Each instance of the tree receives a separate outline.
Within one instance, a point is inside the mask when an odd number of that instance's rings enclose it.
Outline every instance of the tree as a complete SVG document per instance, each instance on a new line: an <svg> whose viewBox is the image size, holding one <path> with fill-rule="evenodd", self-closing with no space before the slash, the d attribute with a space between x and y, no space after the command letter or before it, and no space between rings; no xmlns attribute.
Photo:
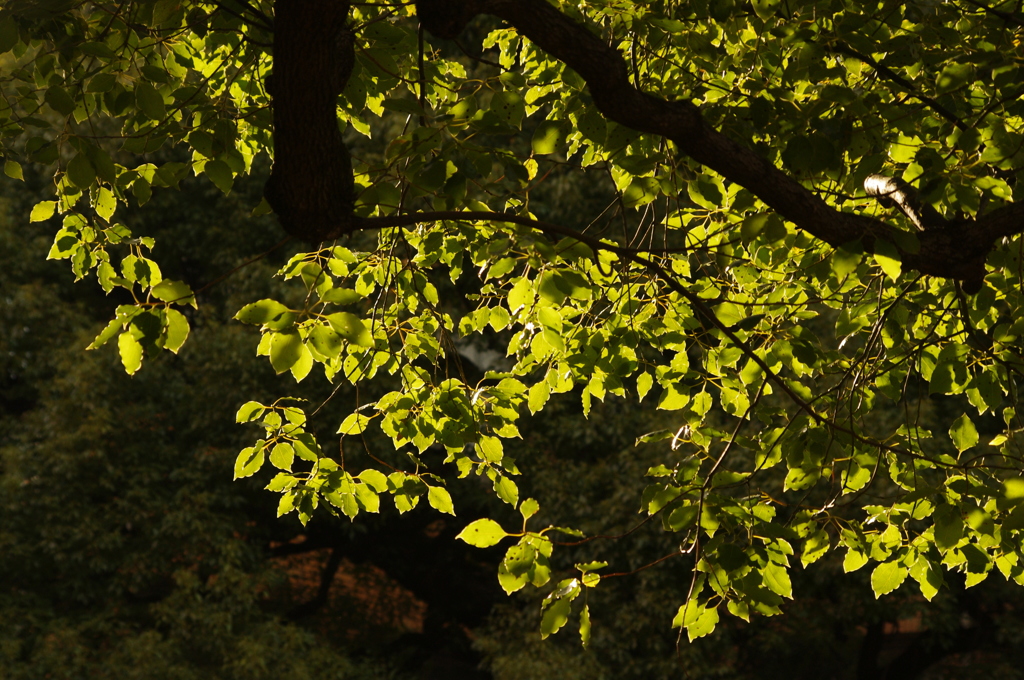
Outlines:
<svg viewBox="0 0 1024 680"><path fill-rule="evenodd" d="M505 550L497 578L507 592L552 585L542 604L541 634L551 635L573 618L585 643L590 638L589 595L617 566L581 559L569 573L551 572L552 555L611 538L544 524L543 507L518 492L521 470L504 445L559 393L578 395L585 418L597 402L634 399L662 412L660 429L637 440L663 450L642 496L619 506L665 528L664 562L684 561L693 569L673 623L692 639L711 633L722 615L774 615L792 594L790 570L842 550L846 572L871 566L871 588L881 597L911 577L929 600L953 571L975 586L995 569L1024 583L1018 532L1024 528L1024 495L1016 402L1022 367L1020 238L1024 205L1013 202L1024 144L1017 58L1024 18L1013 3L694 2L567 2L481 0L357 3L329 1L72 3L10 2L0 15L5 172L20 179L24 161L51 165L56 196L33 207L32 222L64 216L50 253L124 302L89 348L115 341L126 372L186 342L202 282L162 278L151 237L114 216L194 172L229 194L238 176L260 173L268 149L275 160L255 215L274 210L289 237L310 244L279 271L289 291L244 305L235 318L260 328L258 351L278 373L357 386L355 401L248 400L236 415L258 433L234 464L237 478L277 469L267 488L280 495L279 514L374 513L385 495L404 513L423 501L442 513L456 513L448 486L477 476L519 514L476 519L459 536L471 545ZM477 377L462 357L495 345L508 352ZM605 199L605 211L580 212L583 193ZM396 449L383 451L369 434L380 429Z"/></svg>

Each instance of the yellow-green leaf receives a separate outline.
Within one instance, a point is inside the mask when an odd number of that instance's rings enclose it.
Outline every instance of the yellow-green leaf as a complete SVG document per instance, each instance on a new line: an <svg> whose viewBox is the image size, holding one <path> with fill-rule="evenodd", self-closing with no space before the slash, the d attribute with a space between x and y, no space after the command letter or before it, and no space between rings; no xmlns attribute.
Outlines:
<svg viewBox="0 0 1024 680"><path fill-rule="evenodd" d="M873 571L871 577L871 584L876 598L893 591L901 585L908 575L908 569L904 566L895 561L880 563Z"/></svg>
<svg viewBox="0 0 1024 680"><path fill-rule="evenodd" d="M472 522L463 529L456 537L471 545L481 548L489 547L497 544L500 540L508 535L494 520L487 518L482 518Z"/></svg>

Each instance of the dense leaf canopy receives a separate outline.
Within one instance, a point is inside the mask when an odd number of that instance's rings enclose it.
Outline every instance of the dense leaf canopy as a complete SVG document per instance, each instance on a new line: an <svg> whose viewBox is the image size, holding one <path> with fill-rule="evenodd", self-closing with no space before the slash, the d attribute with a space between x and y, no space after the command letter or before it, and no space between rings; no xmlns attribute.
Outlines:
<svg viewBox="0 0 1024 680"><path fill-rule="evenodd" d="M112 318L89 347L114 344L127 373L186 344L208 281L163 279L153 236L131 221L131 208L200 174L227 195L243 175L270 176L254 215L275 212L288 236L308 245L278 272L285 285L275 297L247 300L234 317L261 335L256 354L295 379L354 385L351 399L238 396L237 420L253 428L253 442L236 457L236 478L275 471L266 488L280 495L279 514L315 522L315 514L378 512L383 498L405 513L422 503L441 513L458 513L449 489L478 479L518 513L478 519L459 535L470 545L504 551L497 577L503 589L545 588L540 634L551 635L571 621L588 643L591 599L600 597L602 579L631 570L581 557L572 573L552 570L553 556L614 538L546 524L544 508L519 490L534 471L505 451L560 394L573 395L587 418L597 402L638 401L653 411L657 431L628 433L657 456L642 496L618 500L616 510L665 529L664 557L643 566L692 569L673 623L694 639L712 632L722 616L776 615L793 592L791 572L838 550L846 571L867 570L876 597L895 591L910 577L930 600L953 572L974 586L994 572L1023 583L1024 491L1017 398L1024 364L1021 264L1024 205L1012 202L1024 158L1023 16L1011 2L847 2L836 0L730 2L482 0L359 3L288 0L81 2L11 0L0 13L0 121L6 175L21 180L29 162L50 167L55 194L31 209L31 221L63 220L49 253L110 293Z"/></svg>

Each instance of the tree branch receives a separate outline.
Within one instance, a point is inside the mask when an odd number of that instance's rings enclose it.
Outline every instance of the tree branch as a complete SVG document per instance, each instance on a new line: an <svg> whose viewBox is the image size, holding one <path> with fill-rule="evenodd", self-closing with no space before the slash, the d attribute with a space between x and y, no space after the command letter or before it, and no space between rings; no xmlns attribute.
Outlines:
<svg viewBox="0 0 1024 680"><path fill-rule="evenodd" d="M1007 23L1019 27L1024 27L1024 21L1019 17L1014 14L995 9L975 0L965 0L970 4L980 9L1001 19Z"/></svg>
<svg viewBox="0 0 1024 680"><path fill-rule="evenodd" d="M907 93L920 101L961 130L966 131L970 128L962 120L931 97L918 93L913 84L902 77L870 56L863 54L844 44L837 44L831 47L839 53L845 54L868 64L877 72L890 81L896 83Z"/></svg>
<svg viewBox="0 0 1024 680"><path fill-rule="evenodd" d="M704 124L698 107L686 100L666 101L637 90L629 80L627 64L617 50L543 0L420 0L417 5L426 29L441 25L444 38L456 35L475 12L490 13L508 22L521 34L584 77L597 109L607 118L634 130L663 136L674 142L687 155L749 191L787 220L803 230L834 247L860 240L870 253L877 238L899 244L898 229L868 216L838 211L800 183L748 148ZM974 223L962 222L945 229L921 233L919 252L900 251L904 269L915 269L927 275L973 282L964 290L971 290L984 276L984 261L996 238L1024 231L1023 209L1002 210ZM439 4L444 5L444 17L431 16Z"/></svg>

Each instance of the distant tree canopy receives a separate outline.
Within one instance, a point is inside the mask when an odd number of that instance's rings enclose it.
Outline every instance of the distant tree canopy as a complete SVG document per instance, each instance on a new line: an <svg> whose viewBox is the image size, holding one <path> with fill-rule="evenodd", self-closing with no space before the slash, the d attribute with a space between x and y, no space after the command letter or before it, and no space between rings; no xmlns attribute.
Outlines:
<svg viewBox="0 0 1024 680"><path fill-rule="evenodd" d="M930 600L954 571L974 586L994 571L1024 584L1024 454L1017 405L1024 367L1023 203L1012 202L1024 162L1024 16L1015 2L846 2L842 0L733 2L484 0L354 3L325 0L266 0L93 2L11 0L0 12L0 126L5 175L22 180L26 162L50 168L55 195L32 208L30 221L63 220L48 256L69 261L76 278L95 278L117 309L89 348L114 344L126 371L186 344L209 280L163 279L154 237L132 222L130 209L198 174L228 194L241 176L271 171L255 215L275 211L286 234L309 245L278 272L284 283L273 298L245 300L235 318L261 333L257 353L279 374L355 387L317 401L238 394L237 421L253 427L253 442L236 457L235 478L265 474L282 516L378 512L382 496L404 513L423 503L442 513L457 513L449 487L482 482L518 513L478 518L459 537L473 546L503 550L497 580L506 591L545 588L540 632L545 638L571 621L588 643L591 599L601 599L601 580L637 569L581 558L573 571L552 570L553 555L614 538L547 524L539 502L520 496L518 482L535 472L504 451L561 392L576 395L585 418L597 402L641 401L663 429L628 434L659 453L642 495L617 499L614 510L664 527L664 555L640 567L689 570L673 623L692 639L711 633L722 616L774 615L793 594L790 572L838 550L847 573L866 568L876 597L893 592L910 576Z"/></svg>

